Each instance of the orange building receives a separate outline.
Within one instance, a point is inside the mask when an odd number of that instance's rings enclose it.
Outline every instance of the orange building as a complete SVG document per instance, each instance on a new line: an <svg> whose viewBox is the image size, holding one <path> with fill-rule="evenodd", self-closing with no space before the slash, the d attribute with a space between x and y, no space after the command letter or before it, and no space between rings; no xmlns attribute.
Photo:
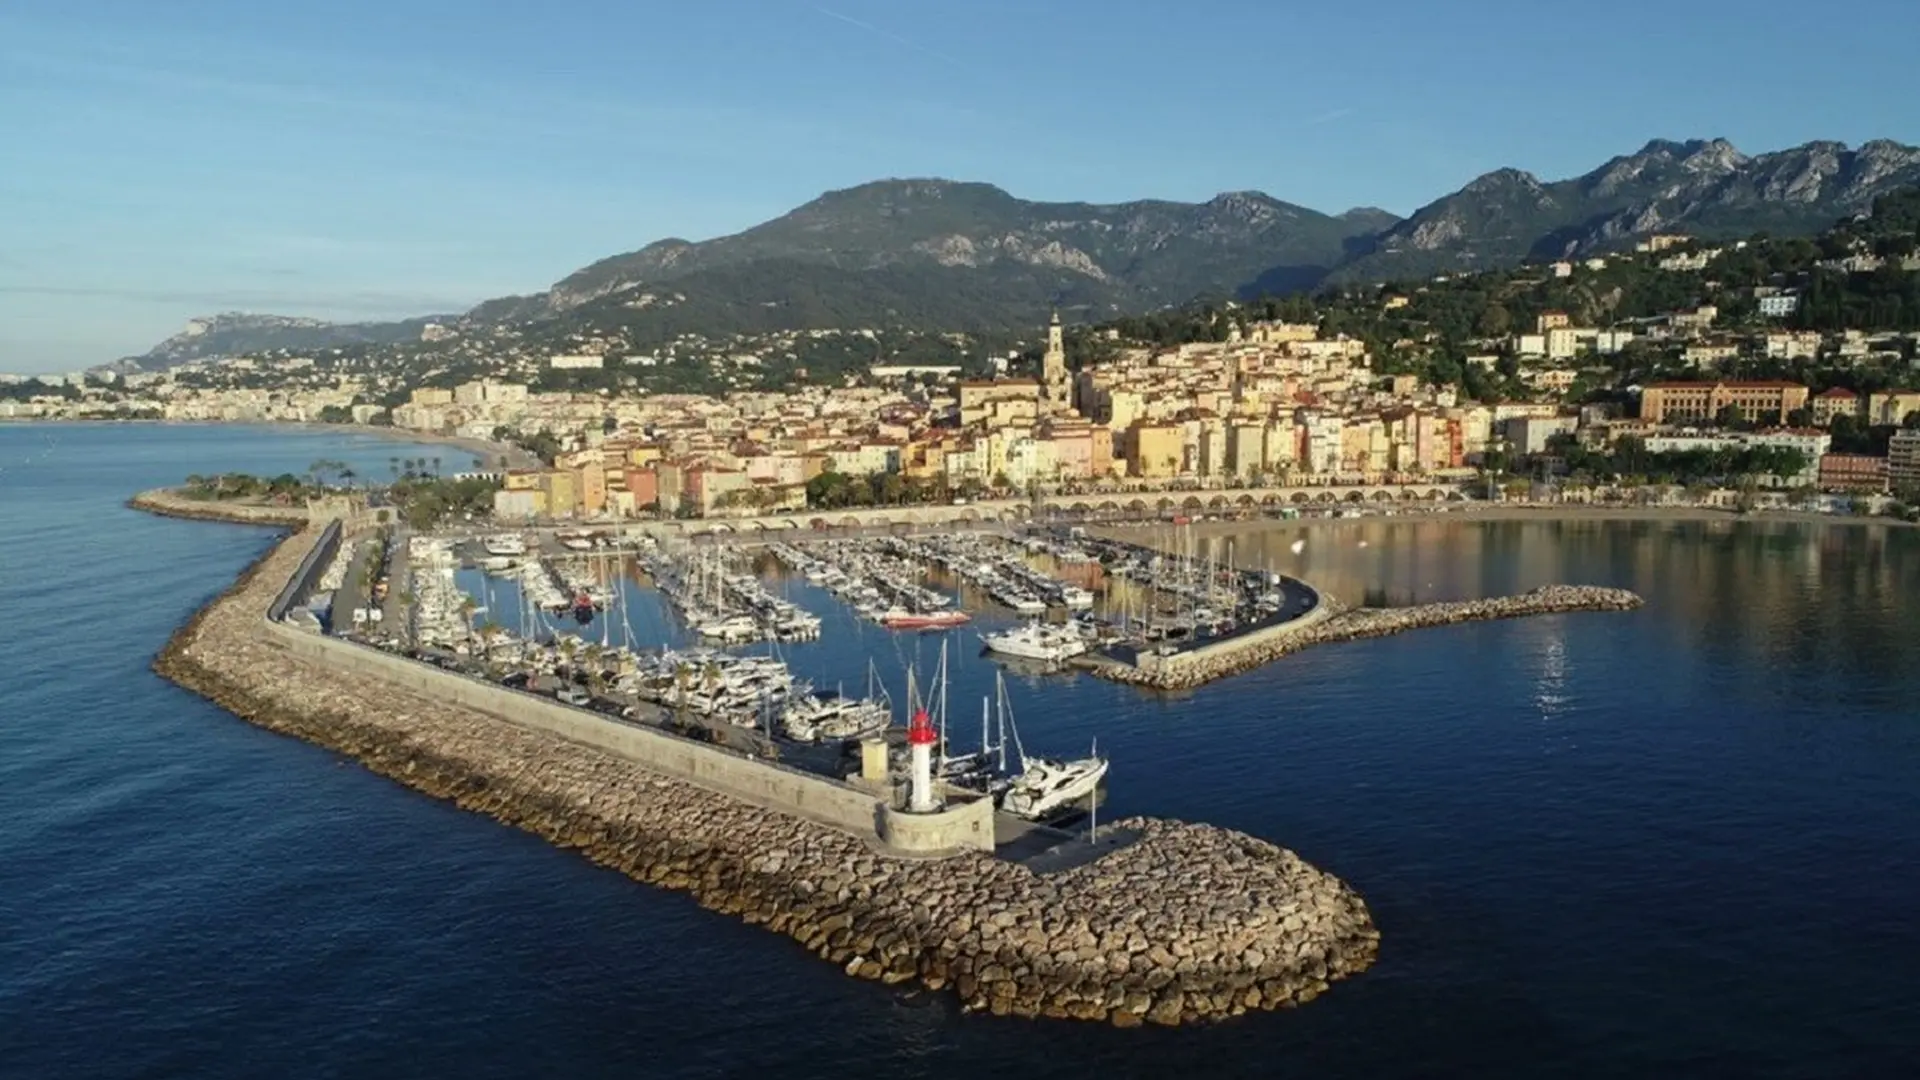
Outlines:
<svg viewBox="0 0 1920 1080"><path fill-rule="evenodd" d="M1887 458L1869 455L1828 453L1820 457L1818 464L1818 485L1822 490L1873 493L1886 492L1889 481L1889 464Z"/></svg>
<svg viewBox="0 0 1920 1080"><path fill-rule="evenodd" d="M657 504L659 493L659 479L657 469L652 467L642 468L629 467L624 470L624 483L633 505L638 510Z"/></svg>

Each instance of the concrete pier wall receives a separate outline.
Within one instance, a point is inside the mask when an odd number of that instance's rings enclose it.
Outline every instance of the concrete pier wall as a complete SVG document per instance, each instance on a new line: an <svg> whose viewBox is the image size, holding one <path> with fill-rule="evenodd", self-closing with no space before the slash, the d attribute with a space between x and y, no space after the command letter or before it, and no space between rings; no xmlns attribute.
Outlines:
<svg viewBox="0 0 1920 1080"><path fill-rule="evenodd" d="M937 814L895 814L872 791L588 710L584 710L277 621L294 599L307 590L341 540L340 522L325 526L265 615L264 630L290 652L359 677L374 679L612 753L655 771L769 809L840 829L905 853L921 854L994 849L993 806L988 802L961 803Z"/></svg>
<svg viewBox="0 0 1920 1080"><path fill-rule="evenodd" d="M281 620L294 607L307 601L312 595L327 566L339 551L344 531L340 521L331 521L322 528L314 545L307 553L295 573L282 588L267 613L268 620Z"/></svg>
<svg viewBox="0 0 1920 1080"><path fill-rule="evenodd" d="M361 677L376 679L501 719L534 728L623 757L648 769L765 807L870 838L878 835L882 802L871 793L820 776L515 691L356 644L269 621L266 630L297 655ZM986 832L986 848L991 849L991 829Z"/></svg>
<svg viewBox="0 0 1920 1080"><path fill-rule="evenodd" d="M1312 610L1283 622L1238 634L1221 641L1193 648L1160 655L1149 650L1139 653L1137 667L1144 673L1180 680L1185 672L1204 670L1243 653L1268 650L1278 644L1297 637L1327 621L1332 614L1324 600L1318 600Z"/></svg>

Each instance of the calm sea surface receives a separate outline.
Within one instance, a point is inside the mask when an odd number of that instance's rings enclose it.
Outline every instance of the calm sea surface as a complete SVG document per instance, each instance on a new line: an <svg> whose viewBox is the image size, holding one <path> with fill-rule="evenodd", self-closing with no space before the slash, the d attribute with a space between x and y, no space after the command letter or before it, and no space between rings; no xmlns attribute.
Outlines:
<svg viewBox="0 0 1920 1080"><path fill-rule="evenodd" d="M322 750L257 730L148 673L147 662L173 629L273 540L266 530L152 518L120 507L131 492L209 470L296 471L325 456L383 476L390 456L440 455L451 469L468 455L350 436L250 429L0 426L0 962L0 1077L520 1076L767 1077L1396 1076L1910 1077L1920 1044L1920 530L1729 524L1376 522L1235 536L1234 556L1303 574L1345 597L1395 603L1503 592L1553 581L1626 585L1650 598L1645 611L1468 626L1313 651L1180 698L1158 699L1087 679L1015 679L1013 701L1029 747L1075 753L1094 740L1115 761L1108 812L1207 819L1277 841L1350 881L1369 899L1384 936L1379 966L1306 1008L1207 1030L1133 1031L975 1017L845 977L791 944L379 779ZM860 686L870 656L886 679L933 662L939 639L892 636L857 624L796 583L792 597L830 617L827 640L790 651L815 679ZM971 635L953 635L953 715L972 716L993 678ZM627 622L650 645L665 631L656 604L636 592Z"/></svg>

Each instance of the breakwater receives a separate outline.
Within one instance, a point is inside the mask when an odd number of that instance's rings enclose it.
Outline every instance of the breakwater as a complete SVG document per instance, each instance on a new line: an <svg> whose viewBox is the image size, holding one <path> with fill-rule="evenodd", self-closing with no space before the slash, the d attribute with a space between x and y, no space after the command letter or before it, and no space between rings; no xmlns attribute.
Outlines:
<svg viewBox="0 0 1920 1080"><path fill-rule="evenodd" d="M319 530L305 530L277 545L175 635L155 661L156 671L256 724L339 751L382 775L536 834L643 882L686 891L702 905L778 932L857 977L955 995L964 1007L1006 1015L1103 1021L1122 1026L1203 1022L1310 1002L1334 981L1370 967L1380 940L1364 901L1345 884L1272 843L1214 826L1141 818L1113 822L1109 836L1132 838L1090 861L1050 874L976 850L938 859L895 858L871 838L781 813L646 769L633 760L384 681L357 676L291 649L263 615L315 541Z"/></svg>
<svg viewBox="0 0 1920 1080"><path fill-rule="evenodd" d="M190 498L173 489L161 488L140 492L126 501L128 507L161 516L187 519L282 527L304 525L310 518L305 504L297 506L286 505L280 506L245 502Z"/></svg>
<svg viewBox="0 0 1920 1080"><path fill-rule="evenodd" d="M1099 657L1088 660L1085 666L1094 674L1115 681L1160 690L1187 689L1258 667L1308 647L1391 635L1415 630L1471 622L1573 612L1624 611L1642 607L1644 599L1629 590L1591 586L1549 585L1515 595L1466 601L1453 601L1392 608L1343 608L1322 593L1318 607L1309 616L1168 657L1143 652L1135 665Z"/></svg>

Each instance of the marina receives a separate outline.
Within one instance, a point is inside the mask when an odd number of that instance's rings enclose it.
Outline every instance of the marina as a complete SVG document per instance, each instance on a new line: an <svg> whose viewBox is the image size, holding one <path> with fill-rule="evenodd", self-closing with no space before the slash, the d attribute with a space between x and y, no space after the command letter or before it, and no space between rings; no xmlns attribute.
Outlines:
<svg viewBox="0 0 1920 1080"><path fill-rule="evenodd" d="M914 630L947 630L971 621L971 615L956 608L954 595L925 585L924 567L900 554L889 540L834 540L803 546L787 543L774 543L767 550L785 566L833 594L865 619L891 629Z"/></svg>
<svg viewBox="0 0 1920 1080"><path fill-rule="evenodd" d="M467 535L414 535L337 519L289 539L177 636L156 667L257 723L334 747L393 777L580 848L644 881L692 890L701 903L783 932L856 977L955 992L964 1009L1135 1025L1197 1023L1305 1003L1372 963L1380 939L1364 903L1343 884L1284 850L1227 829L1100 811L1114 774L1132 791L1139 761L1116 762L1101 751L1099 719L1021 704L1089 674L1150 689L1187 688L1319 643L1523 614L1628 609L1640 601L1625 591L1549 585L1516 596L1385 609L1347 607L1293 577L1235 565L1231 555L1172 533L1155 546L1066 529L924 538L893 536L665 548L675 540L651 533L522 536L525 550ZM712 642L692 615L763 610L774 597L820 618L816 639ZM994 600L958 569L966 554L974 577L1062 601L1034 614ZM317 618L358 582L384 612L377 624ZM978 637L906 632L891 615L947 614L978 624ZM824 890L846 902L796 918L788 898ZM982 932L928 933L927 909L958 919ZM1150 945L1143 962L1122 929L1134 925ZM1084 589L1095 601L1081 606L1049 579ZM1181 957L1221 957L1202 972ZM1086 741L1052 733L1066 719ZM1115 896L1152 897L1148 911ZM1086 645L1062 664L1047 655Z"/></svg>
<svg viewBox="0 0 1920 1080"><path fill-rule="evenodd" d="M879 544L829 548L821 557L775 548L754 552L660 544L650 537L571 537L572 547L542 536L398 536L387 531L341 539L316 581L313 598L289 609L288 622L622 723L643 726L839 780L864 772L900 782L911 768L910 721L922 711L938 718L941 736L935 755L939 781L958 795L985 799L1011 819L1072 828L1092 823L1108 770L1105 759L1032 753L1012 718L1012 694L1001 682L981 702L998 720L977 746L959 751L961 724L949 743L947 710L954 673L965 667L977 679L998 669L969 664L967 640L937 637L938 652L902 651L866 657L864 670L834 669L812 650L826 621L786 595L799 591L813 608L830 607L846 629L867 625L886 640L903 633L901 612L968 619L954 595L924 583L910 554ZM404 550L403 617L392 625L377 620L322 626L301 616L325 596L320 587L350 572L373 573L369 552Z"/></svg>
<svg viewBox="0 0 1920 1080"><path fill-rule="evenodd" d="M853 977L953 993L965 1011L1103 1022L1122 1027L1200 1023L1306 1003L1372 964L1380 938L1363 901L1345 884L1270 843L1214 826L1135 816L1069 830L1035 823L1079 798L1093 811L1110 765L1096 750L1085 758L1033 757L1012 715L1014 694L996 668L977 747L958 748L952 651L908 666L896 724L859 742L858 768L836 779L624 715L609 714L570 694L547 697L492 678L486 668L386 647L290 622L342 546L338 521L271 548L231 591L185 625L156 661L156 670L259 725L328 746L377 772L576 849L639 880L691 892L701 904L783 933ZM443 638L479 604L461 600L457 544L416 536L406 544L414 581L438 591L422 628ZM778 687L781 661L729 652L705 657L731 686ZM586 650L557 632L537 653L574 660ZM607 679L599 659L586 665L589 683ZM1216 957L1203 969L1182 958ZM1134 951L1130 934L1154 947Z"/></svg>
<svg viewBox="0 0 1920 1080"><path fill-rule="evenodd" d="M787 541L730 546L687 544L642 532L399 536L390 531L342 538L314 580L312 599L289 610L287 621L619 723L645 727L834 780L910 788L917 774L916 732L928 727L929 795L984 800L1005 819L1093 834L1112 765L1094 745L1078 756L1057 745L1032 751L1013 717L1018 697L1004 677L1062 678L1081 672L1147 689L1182 689L1277 658L1306 645L1496 614L1498 605L1430 615L1402 610L1388 620L1340 608L1298 580L1234 565L1224 552L1201 554L1183 529L1159 537L1160 547L1070 528ZM309 616L355 573L370 581L390 569L370 556L393 551L404 566L400 619L357 617L343 623ZM1560 593L1514 607L1511 613L1629 606L1626 601ZM818 643L828 636L874 636L853 670ZM977 743L961 703L978 700L982 715ZM978 619L977 634L946 633Z"/></svg>
<svg viewBox="0 0 1920 1080"><path fill-rule="evenodd" d="M1551 585L1514 596L1383 609L1349 608L1294 577L1237 565L1228 549L1198 547L1184 530L1138 542L1066 528L700 545L649 531L422 536L339 517L289 539L230 595L184 629L157 666L256 722L341 749L382 771L403 746L403 781L436 792L480 792L473 805L546 836L598 835L643 813L656 831L597 854L643 880L694 890L701 902L781 930L857 977L956 992L965 1010L1171 1026L1302 1004L1372 963L1380 939L1364 903L1343 884L1273 845L1210 826L1100 812L1115 774L1131 789L1135 773L1101 752L1098 721L1077 715L1085 753L1051 732L1065 717L1021 702L1087 675L1149 690L1186 689L1321 643L1524 614L1631 609L1640 599L1627 591ZM608 819L603 785L549 787L583 754L651 779L613 781L632 805ZM1165 948L1141 961L1126 936L1078 936L1056 916L1069 912L1098 926L1142 925ZM853 898L826 923L787 915L794 882ZM920 929L926 905L969 920L984 915L993 934L929 934ZM519 760L557 753L546 781L516 789ZM258 632L298 665L248 659ZM1149 922L1112 898L1117 891L1154 896ZM931 899L896 906L873 890L885 881ZM333 620L342 592L356 611L379 607L380 619ZM360 711L314 713L307 702L360 700ZM423 717L445 708L422 759ZM752 625L734 641L712 629L736 618ZM1190 954L1224 958L1203 974L1180 960ZM780 636L798 612L818 630ZM978 636L937 633L979 618ZM1261 921L1280 902L1302 917ZM1060 966L1063 947L1093 960ZM502 745L534 739L502 760Z"/></svg>

